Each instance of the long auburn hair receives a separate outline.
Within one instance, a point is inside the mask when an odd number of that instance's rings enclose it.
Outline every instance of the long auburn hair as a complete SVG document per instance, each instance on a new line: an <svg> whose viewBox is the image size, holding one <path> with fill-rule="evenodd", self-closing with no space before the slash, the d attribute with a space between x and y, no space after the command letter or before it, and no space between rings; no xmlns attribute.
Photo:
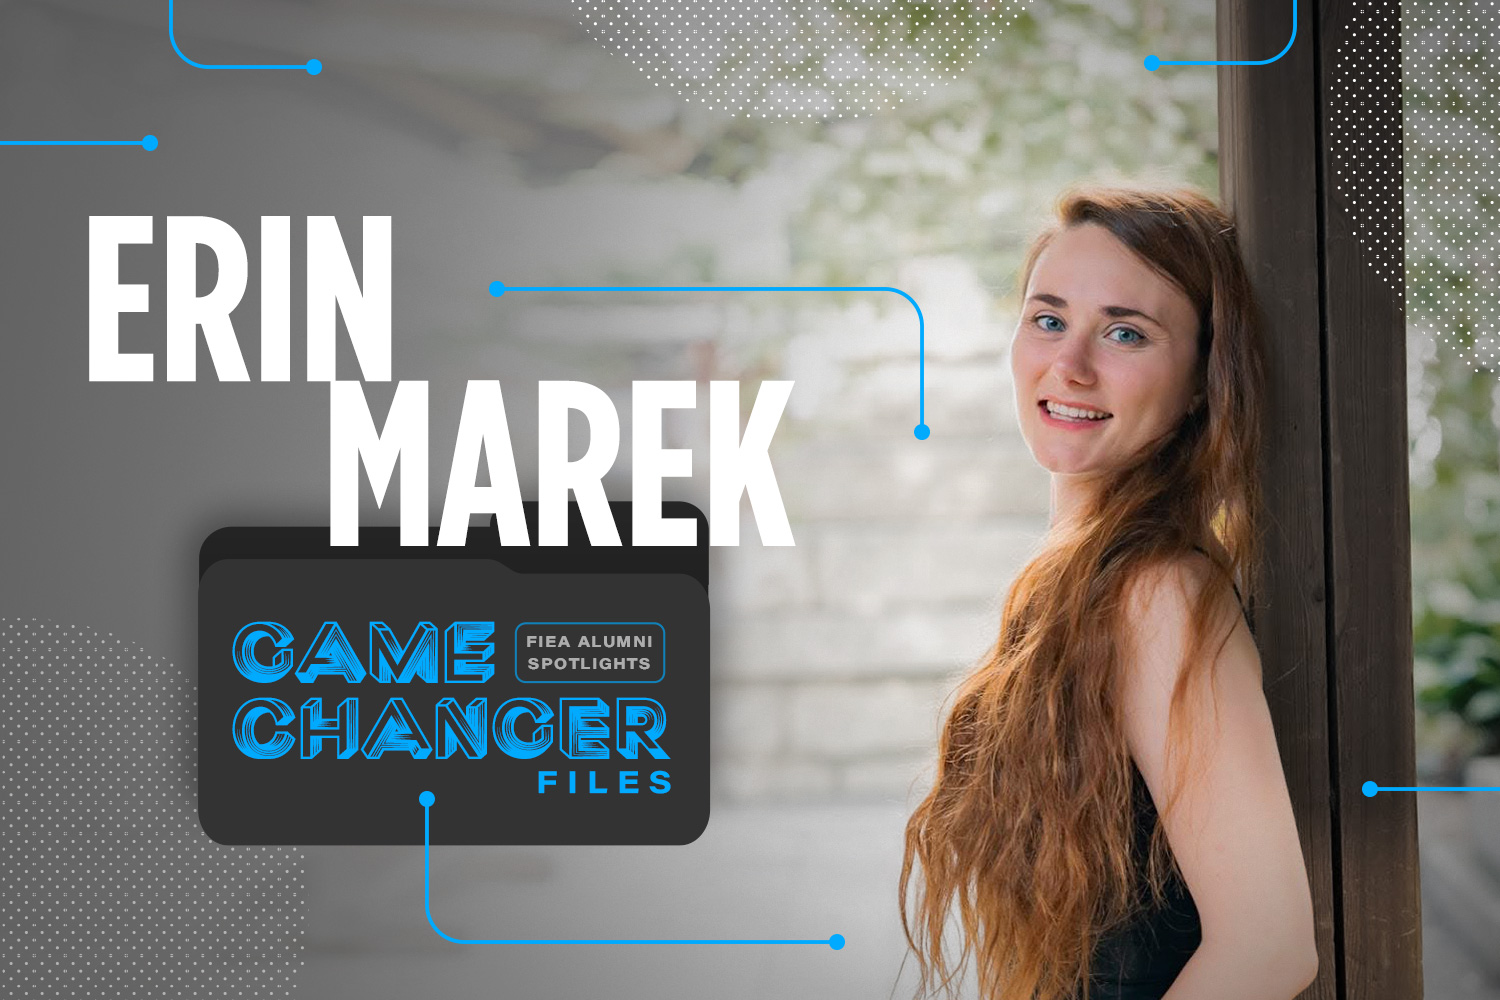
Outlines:
<svg viewBox="0 0 1500 1000"><path fill-rule="evenodd" d="M1246 602L1253 601L1258 566L1259 454L1264 381L1259 316L1230 219L1212 200L1194 190L1074 189L1059 200L1056 223L1033 241L1022 272L1023 295L1036 260L1058 231L1083 224L1099 224L1185 293L1199 314L1198 377L1203 400L1171 431L1111 474L1081 515L1053 527L1039 552L1018 574L1004 602L998 642L955 692L941 735L934 784L907 824L899 889L903 927L921 969L920 995L955 991L971 958L985 1000L1044 1000L1088 994L1091 955L1099 939L1162 894L1176 866L1158 822L1145 858L1136 849L1133 764L1118 709L1118 648L1130 588L1143 574L1203 551L1212 567L1192 606L1192 634L1172 700L1169 727L1169 789L1160 811L1173 808L1189 758L1183 717L1190 685L1207 673L1233 626L1231 590L1237 580ZM960 948L955 957L944 947L945 927L955 907Z"/></svg>

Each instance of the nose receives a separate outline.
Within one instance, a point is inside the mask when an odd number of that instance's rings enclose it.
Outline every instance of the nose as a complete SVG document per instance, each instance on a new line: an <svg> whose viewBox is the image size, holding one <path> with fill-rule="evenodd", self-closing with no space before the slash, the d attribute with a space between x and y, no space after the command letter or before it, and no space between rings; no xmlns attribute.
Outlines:
<svg viewBox="0 0 1500 1000"><path fill-rule="evenodd" d="M1083 385L1092 385L1096 376L1092 360L1092 350L1093 338L1083 332L1077 332L1065 338L1058 344L1051 368L1055 376L1062 382Z"/></svg>

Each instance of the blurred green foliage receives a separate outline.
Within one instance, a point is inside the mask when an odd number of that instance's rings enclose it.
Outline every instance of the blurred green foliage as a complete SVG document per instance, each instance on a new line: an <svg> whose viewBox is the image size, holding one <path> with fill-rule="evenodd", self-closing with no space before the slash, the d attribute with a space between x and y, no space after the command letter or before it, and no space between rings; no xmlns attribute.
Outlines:
<svg viewBox="0 0 1500 1000"><path fill-rule="evenodd" d="M1139 0L1132 3L1078 3L1037 0L959 80L898 116L883 116L833 132L849 156L824 180L794 230L794 250L806 280L821 283L893 280L898 263L915 256L954 254L974 263L984 284L1000 293L1009 289L1031 234L1044 222L1059 191L1068 184L1088 180L1123 180L1164 184L1191 183L1213 194L1217 189L1217 124L1215 75L1211 72L1146 72L1141 61L1148 52L1211 53L1215 45L1213 7Z"/></svg>
<svg viewBox="0 0 1500 1000"><path fill-rule="evenodd" d="M1487 253L1476 253L1489 239L1500 198L1493 167L1493 151L1500 143L1500 103L1492 100L1499 82L1494 26L1479 4L1454 6L1433 0L1403 4L1403 76L1410 449L1416 701L1429 717L1459 725L1428 728L1418 750L1430 771L1454 771L1467 752L1500 752L1500 426L1500 399L1492 371L1475 369L1474 347L1490 334L1500 311L1500 289Z"/></svg>
<svg viewBox="0 0 1500 1000"><path fill-rule="evenodd" d="M894 279L898 265L915 257L952 254L974 263L983 281L999 293L1008 289L1030 235L1044 222L1057 194L1070 183L1095 179L1193 185L1217 193L1216 75L1199 69L1145 71L1145 54L1200 56L1215 51L1214 6L1182 0L1036 0L953 81L893 111L851 121L792 124L742 119L726 127L720 118L701 121L701 151L689 171L738 183L762 174L785 158L823 153L824 168L808 202L792 219L793 256L799 280L819 284L885 284Z"/></svg>
<svg viewBox="0 0 1500 1000"><path fill-rule="evenodd" d="M1433 349L1431 336L1418 327L1409 346L1416 355L1417 376L1413 387L1411 440L1415 680L1419 707L1430 713L1451 713L1468 727L1473 737L1464 750L1500 752L1500 436L1496 422L1497 392L1492 373L1475 371L1450 348ZM1451 758L1458 748L1428 747L1429 754ZM1438 766L1453 767L1457 761L1443 760Z"/></svg>

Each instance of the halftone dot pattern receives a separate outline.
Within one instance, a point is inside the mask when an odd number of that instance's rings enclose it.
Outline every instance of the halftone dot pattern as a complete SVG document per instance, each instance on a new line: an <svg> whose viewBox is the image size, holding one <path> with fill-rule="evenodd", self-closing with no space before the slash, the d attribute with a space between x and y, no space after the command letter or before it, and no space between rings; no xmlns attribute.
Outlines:
<svg viewBox="0 0 1500 1000"><path fill-rule="evenodd" d="M1338 49L1330 108L1331 153L1335 187L1352 218L1367 261L1398 296L1404 295L1402 149L1400 132L1391 126L1401 115L1400 97L1390 78L1365 56L1371 50L1391 51L1400 47L1400 20L1370 14L1367 4L1359 6L1353 18L1350 33Z"/></svg>
<svg viewBox="0 0 1500 1000"><path fill-rule="evenodd" d="M846 118L893 108L957 77L1026 7L1024 0L885 0L836 0L808 3L784 0L574 0L582 26L607 49L630 60L655 83L710 109L751 117L789 120Z"/></svg>
<svg viewBox="0 0 1500 1000"><path fill-rule="evenodd" d="M1400 292L1396 232L1402 218L1397 183L1403 176L1391 122L1403 120L1405 245L1404 275L1412 296L1408 304L1408 328L1430 337L1476 369L1495 368L1500 357L1500 225L1500 60L1500 9L1488 0L1422 0L1402 3L1399 24L1393 13L1370 14L1368 3L1361 6L1357 28L1339 52L1334 121L1336 179L1377 272ZM1391 46L1399 31L1402 56L1400 105L1388 79L1367 68L1361 54L1371 45ZM1363 122L1387 127L1352 132ZM1350 134L1362 134L1362 145L1352 144Z"/></svg>
<svg viewBox="0 0 1500 1000"><path fill-rule="evenodd" d="M0 732L3 741L4 883L0 931L6 943L2 992L16 997L285 997L295 995L305 931L304 856L298 847L223 847L210 841L195 818L196 687L189 672L97 630L30 619L0 619L0 660L7 696Z"/></svg>

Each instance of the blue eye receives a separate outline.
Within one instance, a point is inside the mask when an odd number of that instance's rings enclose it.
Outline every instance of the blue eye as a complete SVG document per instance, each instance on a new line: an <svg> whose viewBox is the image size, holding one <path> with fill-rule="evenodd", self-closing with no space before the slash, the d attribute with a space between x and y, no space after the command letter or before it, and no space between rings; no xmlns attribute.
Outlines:
<svg viewBox="0 0 1500 1000"><path fill-rule="evenodd" d="M1034 320L1037 326L1046 331L1051 332L1062 332L1065 328L1065 324L1056 316L1049 314L1039 314Z"/></svg>
<svg viewBox="0 0 1500 1000"><path fill-rule="evenodd" d="M1107 336L1113 339L1116 334L1123 335L1115 342L1131 346L1145 343L1147 338L1141 332L1129 327L1118 327L1108 332Z"/></svg>

